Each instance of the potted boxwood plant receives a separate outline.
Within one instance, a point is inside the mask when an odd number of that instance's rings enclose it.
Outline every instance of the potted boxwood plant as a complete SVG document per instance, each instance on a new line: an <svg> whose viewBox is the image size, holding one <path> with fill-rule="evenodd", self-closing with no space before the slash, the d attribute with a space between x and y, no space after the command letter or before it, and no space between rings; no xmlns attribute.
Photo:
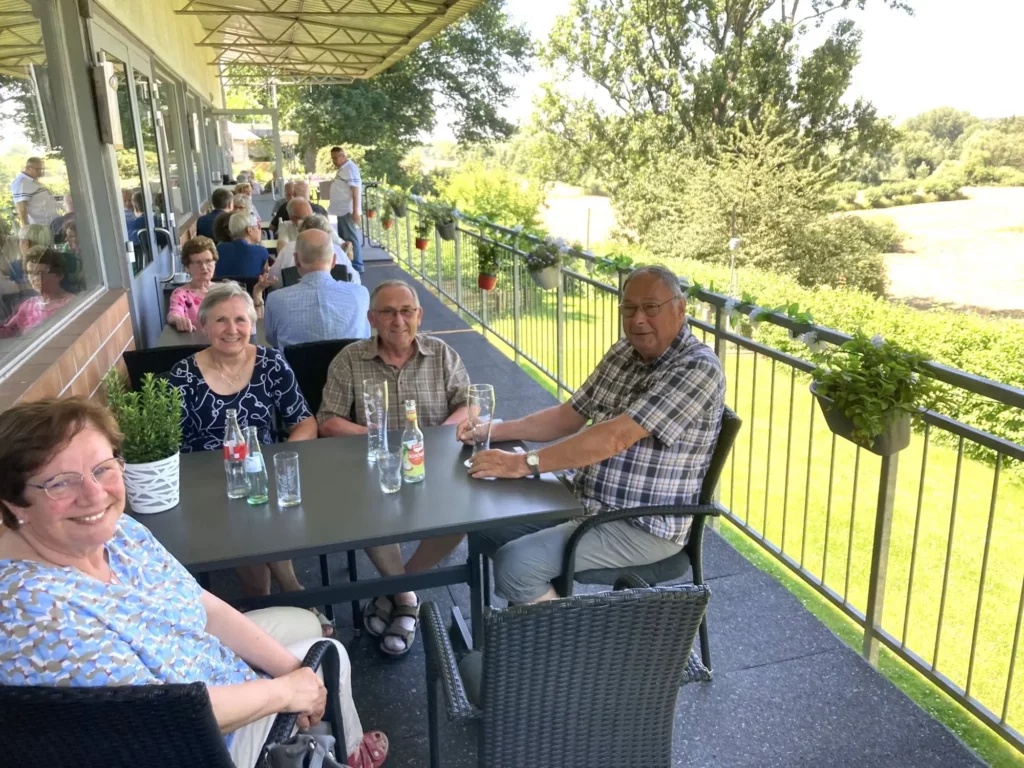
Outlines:
<svg viewBox="0 0 1024 768"><path fill-rule="evenodd" d="M180 392L165 379L157 379L150 373L144 375L140 392L129 391L125 377L112 370L105 379L108 403L124 436L122 454L126 464L124 474L125 487L132 511L137 514L158 513L172 508L179 503L179 455L182 439L181 430L182 402Z"/></svg>
<svg viewBox="0 0 1024 768"><path fill-rule="evenodd" d="M877 336L869 338L859 330L854 338L837 347L829 347L813 356L818 366L812 372L811 391L817 399L829 428L835 433L880 456L892 455L907 447L910 441L910 420L920 407L932 408L942 399L934 379L922 374L922 365L928 358L919 352L906 350Z"/></svg>
<svg viewBox="0 0 1024 768"><path fill-rule="evenodd" d="M381 222L384 229L388 230L392 228L393 221L392 212L389 208L385 208L381 213Z"/></svg>
<svg viewBox="0 0 1024 768"><path fill-rule="evenodd" d="M430 217L426 213L422 213L417 222L415 227L416 233L415 246L417 250L424 251L429 247L428 237L432 224Z"/></svg>
<svg viewBox="0 0 1024 768"><path fill-rule="evenodd" d="M478 285L482 290L489 291L495 287L502 256L502 250L498 241L479 239L476 244L478 260Z"/></svg>
<svg viewBox="0 0 1024 768"><path fill-rule="evenodd" d="M557 288L561 271L562 255L568 250L562 238L555 239L547 237L526 254L526 267L534 281L541 289L548 290Z"/></svg>
<svg viewBox="0 0 1024 768"><path fill-rule="evenodd" d="M387 199L388 205L395 216L399 218L404 218L407 214L408 196L406 192L398 189L393 189L387 191Z"/></svg>

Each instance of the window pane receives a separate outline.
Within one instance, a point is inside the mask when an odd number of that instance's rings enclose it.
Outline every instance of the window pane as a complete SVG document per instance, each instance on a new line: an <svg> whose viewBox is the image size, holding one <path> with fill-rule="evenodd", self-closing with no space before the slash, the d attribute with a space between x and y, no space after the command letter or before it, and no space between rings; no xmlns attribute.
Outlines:
<svg viewBox="0 0 1024 768"><path fill-rule="evenodd" d="M133 270L137 275L149 262L152 249L148 227L148 209L141 178L139 148L137 144L126 63L106 51L106 59L113 64L117 85L117 96L124 148L116 152L118 169L126 227L130 242L134 245L135 259ZM156 163L155 153L150 160Z"/></svg>
<svg viewBox="0 0 1024 768"><path fill-rule="evenodd" d="M182 155L180 143L180 128L179 113L172 82L156 76L156 101L162 117L164 142L166 148L165 165L169 192L170 211L174 214L176 223L181 223L187 214L191 212L191 204L188 192L188 183L182 163Z"/></svg>
<svg viewBox="0 0 1024 768"><path fill-rule="evenodd" d="M144 177L149 190L152 203L152 219L157 248L171 247L168 236L168 210L161 176L157 150L156 127L152 103L153 93L149 77L133 68L136 99L139 116L139 124L142 136L144 163ZM151 254L147 253L142 265L150 263L153 259Z"/></svg>
<svg viewBox="0 0 1024 768"><path fill-rule="evenodd" d="M48 53L57 42L46 37L32 7L46 8L25 4L23 13L0 14L0 370L69 311L92 289L100 285L97 254L83 250L82 241L95 242L96 237L82 237L76 220L72 189L81 190L80 179L69 179L64 152L68 110L53 102L56 73L47 68Z"/></svg>

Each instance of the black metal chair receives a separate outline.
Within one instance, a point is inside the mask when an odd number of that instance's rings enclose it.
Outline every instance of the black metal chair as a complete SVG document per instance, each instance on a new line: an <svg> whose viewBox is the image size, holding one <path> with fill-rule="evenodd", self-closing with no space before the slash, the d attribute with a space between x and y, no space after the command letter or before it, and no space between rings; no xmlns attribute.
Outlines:
<svg viewBox="0 0 1024 768"><path fill-rule="evenodd" d="M301 278L297 267L287 267L281 270L281 283L282 287L288 287L299 282ZM350 282L351 278L347 266L342 264L336 264L331 270L331 276L335 281Z"/></svg>
<svg viewBox="0 0 1024 768"><path fill-rule="evenodd" d="M0 686L0 754L4 765L56 768L181 768L186 765L207 768L235 768L216 722L206 686L201 683L173 685L119 686L89 688ZM317 670L322 664L329 697L325 717L344 752L343 720L337 687L339 655L332 642L315 643L302 663ZM296 721L295 714L277 715L267 745L288 740Z"/></svg>
<svg viewBox="0 0 1024 768"><path fill-rule="evenodd" d="M248 293L252 295L254 289L259 280L259 277L247 276L219 276L214 278L214 282L220 282L233 281L243 285Z"/></svg>
<svg viewBox="0 0 1024 768"><path fill-rule="evenodd" d="M318 412L322 401L322 393L327 380L328 370L333 360L342 349L357 340L353 339L342 339L311 342L290 346L284 349L285 358L295 374L299 387L303 394L310 409L314 414Z"/></svg>
<svg viewBox="0 0 1024 768"><path fill-rule="evenodd" d="M142 350L128 350L124 352L123 356L132 388L136 390L140 389L144 374L151 373L158 376L168 374L174 365L204 349L208 345L186 345L182 346L158 347Z"/></svg>
<svg viewBox="0 0 1024 768"><path fill-rule="evenodd" d="M707 585L684 585L575 596L549 602L484 612L484 651L465 658L460 672L439 606L428 602L420 609L426 659L431 768L440 766L440 726L439 687L449 722L479 721L477 764L482 767L524 765L534 768L562 768L618 765L651 768L671 765L674 712L679 689L686 681L685 666L711 595ZM636 588L643 585L637 578L627 580Z"/></svg>

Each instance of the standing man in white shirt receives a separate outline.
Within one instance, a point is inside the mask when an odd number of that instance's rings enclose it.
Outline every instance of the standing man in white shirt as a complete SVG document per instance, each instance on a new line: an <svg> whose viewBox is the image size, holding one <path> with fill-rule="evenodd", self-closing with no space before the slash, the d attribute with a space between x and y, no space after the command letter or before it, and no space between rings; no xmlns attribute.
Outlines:
<svg viewBox="0 0 1024 768"><path fill-rule="evenodd" d="M358 167L347 156L343 148L336 146L331 149L332 161L337 170L336 176L331 185L330 196L329 213L337 216L338 233L343 240L351 242L353 246L352 259L355 269L361 273L364 268L361 256L360 212L361 208L361 178Z"/></svg>
<svg viewBox="0 0 1024 768"><path fill-rule="evenodd" d="M38 182L45 172L44 160L37 157L30 157L26 162L24 170L16 176L11 185L11 191L21 225L40 224L49 227L52 220L56 218L58 213L55 198L49 190Z"/></svg>

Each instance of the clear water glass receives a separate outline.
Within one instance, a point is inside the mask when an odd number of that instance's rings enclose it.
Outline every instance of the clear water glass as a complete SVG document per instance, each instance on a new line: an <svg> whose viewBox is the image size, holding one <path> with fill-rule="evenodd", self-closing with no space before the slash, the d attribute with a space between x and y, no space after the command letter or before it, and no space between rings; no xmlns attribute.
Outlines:
<svg viewBox="0 0 1024 768"><path fill-rule="evenodd" d="M284 452L275 454L273 458L278 507L285 508L301 504L301 487L299 457L296 452Z"/></svg>
<svg viewBox="0 0 1024 768"><path fill-rule="evenodd" d="M464 464L467 468L472 466L472 457L478 453L489 449L496 401L493 385L485 384L475 384L467 387L467 408L469 412L468 420L472 431L473 439L473 450L471 458L466 460Z"/></svg>
<svg viewBox="0 0 1024 768"><path fill-rule="evenodd" d="M368 434L368 450L367 457L368 463L372 464L376 462L379 454L387 451L387 429L388 395L386 382L381 382L371 379L363 380L363 396Z"/></svg>
<svg viewBox="0 0 1024 768"><path fill-rule="evenodd" d="M402 483L402 451L393 452L385 450L378 453L376 462L381 489L386 494L396 493L400 490Z"/></svg>

